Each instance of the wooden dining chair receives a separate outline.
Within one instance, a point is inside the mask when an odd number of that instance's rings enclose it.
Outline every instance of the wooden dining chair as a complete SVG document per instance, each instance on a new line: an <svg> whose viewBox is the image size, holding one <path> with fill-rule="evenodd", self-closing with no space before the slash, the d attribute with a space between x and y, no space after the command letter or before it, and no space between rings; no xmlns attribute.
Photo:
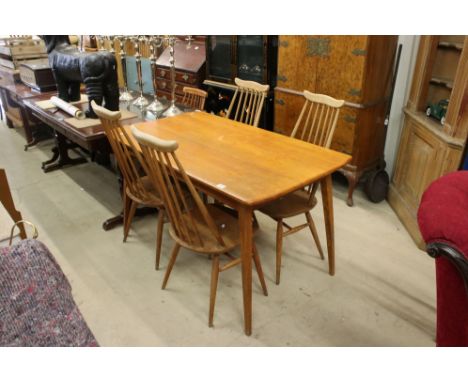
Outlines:
<svg viewBox="0 0 468 382"><path fill-rule="evenodd" d="M228 253L240 245L240 236L238 218L232 211L217 205L204 203L186 173L176 154L178 143L174 141L166 141L142 132L132 125L132 132L141 146L147 168L147 172L155 187L159 188L171 224L169 231L175 242L161 288L165 289L180 248L183 247L195 252L212 255L212 267L210 289L209 314L209 327L213 326L214 310L219 273L241 263L241 259L232 256ZM252 254L264 295L268 294L259 257L254 243L252 250ZM182 181L188 189L192 197L192 203L189 204L183 194L183 188ZM224 265L220 264L220 254L226 254L230 261Z"/></svg>
<svg viewBox="0 0 468 382"><path fill-rule="evenodd" d="M314 208L317 203L315 195L318 187L318 183L314 183L306 188L295 191L260 208L259 210L269 216L277 222L276 243L276 284L280 284L280 278L282 254L282 242L284 237L299 231L308 226L316 244L321 258L324 259L323 253L315 225L310 212ZM326 95L312 93L308 91L304 91L305 102L291 135L292 138L300 139L313 144L328 148L330 147L338 119L340 108L344 105L344 100L337 100ZM304 213L307 223L294 227L290 226L284 222L284 219L299 215ZM283 231L283 227L286 227L287 231Z"/></svg>
<svg viewBox="0 0 468 382"><path fill-rule="evenodd" d="M184 97L181 103L191 108L199 110L204 111L204 107L207 96L207 92L201 89L190 87L185 86L183 89Z"/></svg>
<svg viewBox="0 0 468 382"><path fill-rule="evenodd" d="M144 159L140 152L136 142L130 137L119 121L121 114L119 111L110 111L92 101L92 108L99 117L116 159L119 168L123 178L123 187L122 194L123 198L124 230L123 242L127 242L126 241L132 221L138 205L143 205L159 209L156 240L156 253L155 268L159 269L161 250L163 229L163 225L165 221L165 213L164 206L157 188L154 188L152 183L147 175L142 175L141 170L143 166Z"/></svg>
<svg viewBox="0 0 468 382"><path fill-rule="evenodd" d="M237 88L231 101L226 117L247 124L257 127L258 126L264 103L266 97L269 89L269 85L263 85L253 81L248 81L235 78L235 82Z"/></svg>

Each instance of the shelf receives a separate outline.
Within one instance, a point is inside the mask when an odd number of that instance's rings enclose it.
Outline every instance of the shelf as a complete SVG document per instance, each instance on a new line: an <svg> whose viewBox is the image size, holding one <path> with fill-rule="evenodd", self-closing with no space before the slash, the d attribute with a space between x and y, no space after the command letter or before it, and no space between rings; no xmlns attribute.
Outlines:
<svg viewBox="0 0 468 382"><path fill-rule="evenodd" d="M430 79L430 84L439 86L447 88L447 89L452 90L453 88L453 81L449 79L447 79L436 77L434 77Z"/></svg>
<svg viewBox="0 0 468 382"><path fill-rule="evenodd" d="M441 49L446 49L455 50L461 52L463 48L463 43L447 42L445 42L441 41L440 43L439 41L438 48Z"/></svg>

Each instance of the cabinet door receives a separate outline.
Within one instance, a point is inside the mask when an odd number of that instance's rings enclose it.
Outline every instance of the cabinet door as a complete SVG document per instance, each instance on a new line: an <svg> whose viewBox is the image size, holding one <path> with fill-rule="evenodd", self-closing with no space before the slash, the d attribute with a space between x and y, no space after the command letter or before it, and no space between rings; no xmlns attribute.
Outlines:
<svg viewBox="0 0 468 382"><path fill-rule="evenodd" d="M423 193L430 183L439 177L441 173L442 158L445 156L445 150L441 142L424 127L411 118L407 118L400 146L394 181L398 188L401 196L412 209L416 211Z"/></svg>
<svg viewBox="0 0 468 382"><path fill-rule="evenodd" d="M292 132L294 127L306 99L301 95L287 93L277 89L275 89L275 105L274 109L275 113L274 124L274 131L289 136Z"/></svg>
<svg viewBox="0 0 468 382"><path fill-rule="evenodd" d="M316 93L326 94L335 98L357 103L361 101L363 93L363 84L366 60L368 36L314 36L309 39L308 45L309 47L309 53L320 58L317 65Z"/></svg>
<svg viewBox="0 0 468 382"><path fill-rule="evenodd" d="M265 37L261 35L241 35L237 37L237 77L246 80L256 81L263 84L266 70L266 54L264 41Z"/></svg>
<svg viewBox="0 0 468 382"><path fill-rule="evenodd" d="M332 141L331 148L338 151L348 154L353 155L354 153L354 145L358 115L358 109L350 107L345 106L341 108L339 117ZM353 157L352 163L355 162Z"/></svg>
<svg viewBox="0 0 468 382"><path fill-rule="evenodd" d="M307 90L312 92L316 92L316 86L317 66L318 56L308 54L308 41L314 36L288 36L282 35L279 37L278 56L278 65L277 86L283 88L300 91Z"/></svg>
<svg viewBox="0 0 468 382"><path fill-rule="evenodd" d="M231 82L235 75L235 69L233 65L233 40L232 36L226 35L214 35L208 37L207 44L207 56L208 78L214 80L225 82Z"/></svg>

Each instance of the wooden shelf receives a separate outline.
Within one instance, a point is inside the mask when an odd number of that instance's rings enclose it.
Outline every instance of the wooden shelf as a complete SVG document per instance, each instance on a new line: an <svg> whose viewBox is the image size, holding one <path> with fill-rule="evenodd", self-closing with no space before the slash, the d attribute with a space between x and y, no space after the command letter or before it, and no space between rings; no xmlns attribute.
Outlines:
<svg viewBox="0 0 468 382"><path fill-rule="evenodd" d="M453 88L453 80L436 77L432 77L430 80L430 84L439 86L444 87L450 90L454 89Z"/></svg>
<svg viewBox="0 0 468 382"><path fill-rule="evenodd" d="M448 42L440 41L438 45L438 48L441 49L446 49L455 50L461 52L463 48L463 43Z"/></svg>

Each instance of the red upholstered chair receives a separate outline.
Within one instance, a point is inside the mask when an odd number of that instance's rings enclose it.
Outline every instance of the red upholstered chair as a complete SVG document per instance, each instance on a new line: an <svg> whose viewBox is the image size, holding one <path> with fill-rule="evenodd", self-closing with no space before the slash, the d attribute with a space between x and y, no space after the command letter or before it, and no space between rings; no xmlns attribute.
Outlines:
<svg viewBox="0 0 468 382"><path fill-rule="evenodd" d="M418 222L421 233L427 245L427 253L436 259L437 307L437 331L436 342L437 346L468 346L468 171L458 171L442 177L432 183L424 193L418 212Z"/></svg>

